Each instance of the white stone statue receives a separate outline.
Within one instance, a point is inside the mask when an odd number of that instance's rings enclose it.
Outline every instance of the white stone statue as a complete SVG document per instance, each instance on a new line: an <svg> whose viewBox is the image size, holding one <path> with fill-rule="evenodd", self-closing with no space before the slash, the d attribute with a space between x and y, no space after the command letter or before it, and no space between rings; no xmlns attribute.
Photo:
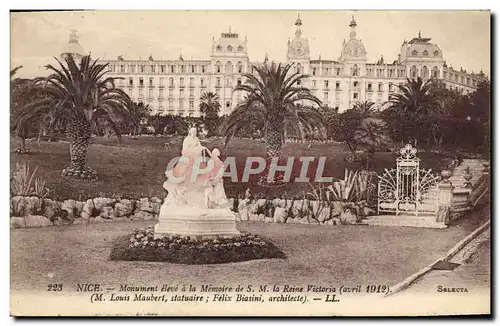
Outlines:
<svg viewBox="0 0 500 326"><path fill-rule="evenodd" d="M164 183L164 188L169 192L160 210L159 221L155 228L155 234L172 234L198 236L230 236L240 234L236 228L236 217L229 207L229 203L225 193L222 175L225 166L219 157L221 152L216 148L212 151L203 146L196 135L196 128L190 128L188 135L184 140L181 152L182 156L174 167L167 167L166 175L167 179Z"/></svg>

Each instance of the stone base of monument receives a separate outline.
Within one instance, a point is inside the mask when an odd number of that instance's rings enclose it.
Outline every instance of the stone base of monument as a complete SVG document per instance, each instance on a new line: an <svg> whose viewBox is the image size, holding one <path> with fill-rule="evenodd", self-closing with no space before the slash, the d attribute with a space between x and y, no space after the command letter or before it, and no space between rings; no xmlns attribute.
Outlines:
<svg viewBox="0 0 500 326"><path fill-rule="evenodd" d="M168 205L161 208L159 216L159 220L154 229L155 237L160 237L164 235L181 235L199 237L232 237L240 234L236 227L236 219L234 213L228 208L220 208L210 209L186 206L172 206Z"/></svg>

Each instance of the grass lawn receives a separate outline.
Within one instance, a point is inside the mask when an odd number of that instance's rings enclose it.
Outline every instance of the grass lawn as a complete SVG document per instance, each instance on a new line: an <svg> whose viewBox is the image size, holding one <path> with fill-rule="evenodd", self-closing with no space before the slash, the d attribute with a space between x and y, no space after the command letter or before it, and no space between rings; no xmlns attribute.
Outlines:
<svg viewBox="0 0 500 326"><path fill-rule="evenodd" d="M132 285L174 283L210 284L303 284L334 285L380 284L393 285L441 256L489 217L488 206L465 217L446 229L431 229L400 227L352 226L327 227L323 226L253 223L239 223L237 228L268 238L287 255L286 259L257 260L248 262L213 265L183 265L167 263L109 261L109 256L113 241L118 237L130 233L135 229L152 225L153 221L118 222L99 224L62 226L37 229L11 229L11 290L16 291L46 291L47 283L64 283L66 290L74 289L77 282L96 282L109 285L128 284Z"/></svg>
<svg viewBox="0 0 500 326"><path fill-rule="evenodd" d="M69 144L62 142L44 142L38 147L34 141L27 141L27 147L34 152L30 155L17 155L12 152L19 146L19 139L11 139L11 170L19 162L27 162L31 168L38 166L39 175L45 178L51 191L50 197L57 199L84 199L92 197L117 195L123 197L157 196L161 198L165 194L162 187L166 166L171 159L180 155L182 138L163 137L144 137L137 140L125 136L123 145L118 145L115 138L107 139L103 137L92 138L88 154L88 164L97 170L100 179L94 183L63 181L60 176L61 171L69 162ZM349 152L346 146L339 144L325 144L315 143L308 149L308 144L288 143L284 145L283 156L311 156L317 158L325 156L326 162L323 176L343 178L345 168L358 169L359 163L348 163L344 159ZM243 172L245 159L249 156L265 157L265 145L259 141L234 139L225 149L222 140L208 140L204 145L211 149L216 147L220 149L222 158L235 155L239 180ZM234 183L226 177L225 187L228 197L241 196L248 187L254 194L262 193L269 197L286 194L291 196L302 195L304 191L311 191L308 183L291 183L279 188L260 188L252 179L247 183ZM422 167L434 169L438 174L443 166L443 157L438 154L420 154ZM377 171L395 166L395 160L390 152L375 154ZM301 166L297 160L292 173L292 180L299 175ZM315 168L312 163L308 176L314 178ZM170 150L165 149L165 142L171 143Z"/></svg>

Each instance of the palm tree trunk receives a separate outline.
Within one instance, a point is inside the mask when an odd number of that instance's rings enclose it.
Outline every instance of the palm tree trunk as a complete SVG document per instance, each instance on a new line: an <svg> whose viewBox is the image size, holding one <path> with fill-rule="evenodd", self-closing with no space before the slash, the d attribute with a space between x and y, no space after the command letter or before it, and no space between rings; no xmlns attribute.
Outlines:
<svg viewBox="0 0 500 326"><path fill-rule="evenodd" d="M97 180L97 173L87 165L86 162L91 133L91 125L87 120L77 119L73 119L69 124L67 128L67 134L70 141L70 165L62 171L63 176L74 179L85 180Z"/></svg>
<svg viewBox="0 0 500 326"><path fill-rule="evenodd" d="M283 123L280 123L278 119L274 121L267 121L265 129L264 138L266 145L266 167L261 175L263 180L260 180L261 184L274 184L278 181L275 174L274 179L270 180L268 178L269 172L273 159L277 160L278 162L282 155L282 148L284 133L283 127L284 129Z"/></svg>

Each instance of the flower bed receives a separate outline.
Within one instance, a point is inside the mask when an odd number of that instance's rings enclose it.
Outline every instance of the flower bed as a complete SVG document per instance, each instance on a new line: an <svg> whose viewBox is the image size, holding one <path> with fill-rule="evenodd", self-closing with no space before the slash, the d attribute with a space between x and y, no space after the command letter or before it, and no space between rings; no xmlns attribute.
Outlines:
<svg viewBox="0 0 500 326"><path fill-rule="evenodd" d="M286 255L270 242L258 236L247 233L232 237L200 238L187 236L167 235L156 238L152 227L149 228L137 230L131 234L117 238L113 245L110 257L111 260L132 261L147 261L166 262L184 264L217 264L261 259L280 258L285 259Z"/></svg>

